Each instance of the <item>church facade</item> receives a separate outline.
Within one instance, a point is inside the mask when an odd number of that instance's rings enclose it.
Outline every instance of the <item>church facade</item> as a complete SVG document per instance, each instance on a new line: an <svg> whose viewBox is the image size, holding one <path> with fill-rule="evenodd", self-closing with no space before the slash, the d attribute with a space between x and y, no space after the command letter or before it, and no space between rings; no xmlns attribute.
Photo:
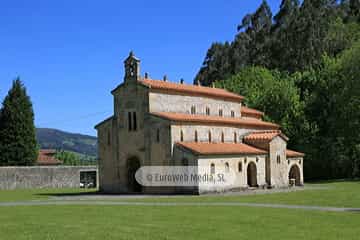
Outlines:
<svg viewBox="0 0 360 240"><path fill-rule="evenodd" d="M112 193L171 193L188 192L196 194L211 192L236 191L251 188L277 188L303 184L303 158L304 154L287 149L288 138L281 132L279 125L261 120L265 113L247 107L242 104L244 97L218 88L186 84L182 80L178 83L170 82L165 78L161 80L152 80L148 75L140 76L140 60L131 53L125 61L125 73L124 82L118 86L111 92L114 98L114 114L95 126L98 133L99 179L100 191ZM191 188L183 187L143 187L135 180L135 173L141 166L197 166L210 169L214 172L225 169L235 174L236 178L233 184L223 188L199 185Z"/></svg>

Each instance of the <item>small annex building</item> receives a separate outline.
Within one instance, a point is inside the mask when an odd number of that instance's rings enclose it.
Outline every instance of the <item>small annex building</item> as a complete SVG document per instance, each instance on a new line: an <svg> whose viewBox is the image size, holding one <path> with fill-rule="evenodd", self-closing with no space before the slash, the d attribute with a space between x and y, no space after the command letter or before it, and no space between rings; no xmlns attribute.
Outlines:
<svg viewBox="0 0 360 240"><path fill-rule="evenodd" d="M37 160L36 165L41 166L52 166L61 165L62 163L63 162L55 158L56 150L54 149L40 149L38 153L38 157Z"/></svg>

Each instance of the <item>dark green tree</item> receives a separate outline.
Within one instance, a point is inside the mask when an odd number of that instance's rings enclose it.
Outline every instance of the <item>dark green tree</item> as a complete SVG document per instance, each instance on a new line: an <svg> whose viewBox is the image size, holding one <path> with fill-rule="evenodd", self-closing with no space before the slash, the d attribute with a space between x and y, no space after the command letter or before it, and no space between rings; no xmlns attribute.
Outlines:
<svg viewBox="0 0 360 240"><path fill-rule="evenodd" d="M306 138L305 136L308 131L308 125L303 113L304 105L300 100L300 96L293 79L287 75L274 70L272 71L262 67L245 67L238 73L223 81L216 82L217 86L239 94L243 94L246 98L244 103L251 107L264 111L266 114L265 118L270 121L280 124L284 132L289 136L291 141L289 146L301 150L301 140Z"/></svg>
<svg viewBox="0 0 360 240"><path fill-rule="evenodd" d="M292 43L295 42L296 37L291 30L292 25L296 20L299 14L299 0L283 0L281 4L279 12L274 16L274 24L272 29L271 46L271 59L270 68L276 68L288 71L290 57L293 53Z"/></svg>
<svg viewBox="0 0 360 240"><path fill-rule="evenodd" d="M253 14L249 14L245 16L242 22L238 27L238 31L244 30L248 36L250 40L247 45L248 52L249 56L248 60L248 65L254 65L268 67L270 64L270 50L271 38L270 34L272 26L272 14L271 10L269 6L265 0L262 3L259 7Z"/></svg>
<svg viewBox="0 0 360 240"><path fill-rule="evenodd" d="M299 9L299 4L300 6L299 0L282 0L279 11L274 17L274 29L278 30L283 29L288 27L295 18L298 13Z"/></svg>
<svg viewBox="0 0 360 240"><path fill-rule="evenodd" d="M246 66L260 66L292 73L319 67L323 55L336 56L345 49L349 48L357 36L358 25L356 21L359 14L359 0L345 0L341 1L333 0L282 0L280 9L272 19L272 13L266 1L261 4L255 12L246 15L238 26L238 32L231 43L214 43L208 51L202 67L195 78L195 82L199 81L204 85L210 85L213 81L223 80L236 73Z"/></svg>
<svg viewBox="0 0 360 240"><path fill-rule="evenodd" d="M311 0L305 0L299 9L299 13L286 30L292 36L287 39L290 48L286 49L288 53L285 60L280 60L280 69L289 71L290 72L300 71L312 68L318 66L321 62L321 58L325 51L326 47L324 43L324 40L327 34L331 21L334 19L336 2L335 0L319 0L315 1Z"/></svg>
<svg viewBox="0 0 360 240"><path fill-rule="evenodd" d="M38 153L34 122L34 115L31 101L22 82L18 79L14 80L12 87L9 91L2 104L2 107L0 111L0 165L6 165L10 166L15 165L32 165L35 163Z"/></svg>
<svg viewBox="0 0 360 240"><path fill-rule="evenodd" d="M199 81L203 85L207 86L211 85L212 82L216 80L224 79L225 76L230 76L232 73L230 61L230 52L231 48L229 43L225 41L225 44L219 43L213 43L206 55L206 57L200 70L197 76L194 81L196 85Z"/></svg>
<svg viewBox="0 0 360 240"><path fill-rule="evenodd" d="M350 20L356 21L360 22L360 0L350 0L349 3L349 11L348 15Z"/></svg>

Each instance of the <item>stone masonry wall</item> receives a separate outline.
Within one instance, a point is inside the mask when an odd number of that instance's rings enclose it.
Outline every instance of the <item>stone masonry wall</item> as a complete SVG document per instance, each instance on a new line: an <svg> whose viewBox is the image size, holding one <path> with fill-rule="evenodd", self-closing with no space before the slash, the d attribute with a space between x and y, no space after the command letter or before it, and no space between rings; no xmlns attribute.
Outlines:
<svg viewBox="0 0 360 240"><path fill-rule="evenodd" d="M286 156L286 145L287 145L285 140L278 136L278 137L274 138L270 143L270 155L269 153L270 161L270 169L271 181L271 185L277 187L287 187L288 185L288 166ZM281 157L280 158L280 162L277 161L277 156Z"/></svg>
<svg viewBox="0 0 360 240"><path fill-rule="evenodd" d="M33 167L0 167L0 189L5 190L19 189L42 188L80 188L80 172L85 171L98 171L97 166L35 166Z"/></svg>
<svg viewBox="0 0 360 240"><path fill-rule="evenodd" d="M150 92L149 95L150 108L150 112L173 112L191 114L191 107L194 106L196 107L196 114L206 114L206 107L210 108L210 115L215 116L219 116L219 110L222 109L223 115L225 117L231 117L231 111L234 111L234 117L241 117L241 103L226 101L203 97L193 96L188 96L169 94L164 93Z"/></svg>
<svg viewBox="0 0 360 240"><path fill-rule="evenodd" d="M256 168L256 177L258 186L263 186L266 184L265 179L265 156L261 155L255 156L246 156L248 157L240 156L228 156L227 156L199 157L198 166L202 168L199 169L210 169L212 163L215 165L215 174L220 170L220 172L225 172L225 164L228 163L229 165L229 171L235 174L235 182L231 185L224 187L220 186L206 186L200 184L199 189L199 193L214 192L221 192L231 190L237 190L249 187L248 186L247 177L247 170L248 166L251 162L255 164ZM239 162L243 166L239 170Z"/></svg>
<svg viewBox="0 0 360 240"><path fill-rule="evenodd" d="M234 143L234 133L236 133L236 137L237 143L242 143L243 136L250 132L258 131L254 129L239 128L235 127L220 126L208 125L184 124L183 125L177 124L171 125L171 148L173 148L175 142L180 142L181 130L183 133L183 142L191 142L195 141L195 130L198 134L198 142L209 142L209 130L211 133L211 142L221 142L221 136L224 132L224 142L230 143Z"/></svg>

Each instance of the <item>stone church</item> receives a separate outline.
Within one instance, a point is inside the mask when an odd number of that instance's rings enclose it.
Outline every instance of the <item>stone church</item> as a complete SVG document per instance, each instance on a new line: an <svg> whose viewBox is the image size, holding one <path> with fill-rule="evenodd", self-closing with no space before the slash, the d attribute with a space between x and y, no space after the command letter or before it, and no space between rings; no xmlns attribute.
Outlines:
<svg viewBox="0 0 360 240"><path fill-rule="evenodd" d="M217 191L236 191L244 189L282 187L293 185L299 186L303 184L303 158L304 154L287 149L288 138L281 132L279 125L262 120L264 113L247 107L242 104L244 97L219 88L185 84L183 80L178 83L168 81L166 77L162 80L152 80L146 72L144 77L140 75L140 60L131 52L124 62L125 68L124 82L111 91L114 98L114 114L95 126L98 133L99 177L100 191L112 193L170 193L189 192L195 194ZM224 169L235 174L236 178L233 184L223 189L204 187L200 185L190 188L180 187L168 188L164 187L153 188L141 186L135 179L135 172L142 166L199 166L211 169L212 173Z"/></svg>

